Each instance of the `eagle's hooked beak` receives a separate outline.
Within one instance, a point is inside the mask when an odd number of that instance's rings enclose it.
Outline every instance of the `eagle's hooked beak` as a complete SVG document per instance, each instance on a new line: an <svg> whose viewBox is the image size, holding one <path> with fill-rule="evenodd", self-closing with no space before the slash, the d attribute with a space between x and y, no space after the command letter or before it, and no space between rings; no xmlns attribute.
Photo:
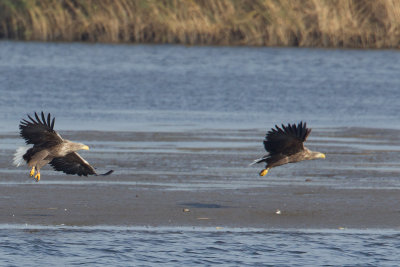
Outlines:
<svg viewBox="0 0 400 267"><path fill-rule="evenodd" d="M326 157L324 153L320 153L319 157L322 159L325 159Z"/></svg>
<svg viewBox="0 0 400 267"><path fill-rule="evenodd" d="M85 145L82 147L82 150L89 150L89 146Z"/></svg>

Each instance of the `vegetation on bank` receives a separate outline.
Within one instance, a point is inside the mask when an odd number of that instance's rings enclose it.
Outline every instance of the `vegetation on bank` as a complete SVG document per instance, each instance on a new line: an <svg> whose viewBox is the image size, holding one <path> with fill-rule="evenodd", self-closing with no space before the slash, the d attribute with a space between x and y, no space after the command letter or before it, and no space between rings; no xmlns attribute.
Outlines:
<svg viewBox="0 0 400 267"><path fill-rule="evenodd" d="M191 45L229 45L329 47L378 48L400 48L400 0L395 0L0 0L0 38L16 40L113 42L150 43L167 43Z"/></svg>

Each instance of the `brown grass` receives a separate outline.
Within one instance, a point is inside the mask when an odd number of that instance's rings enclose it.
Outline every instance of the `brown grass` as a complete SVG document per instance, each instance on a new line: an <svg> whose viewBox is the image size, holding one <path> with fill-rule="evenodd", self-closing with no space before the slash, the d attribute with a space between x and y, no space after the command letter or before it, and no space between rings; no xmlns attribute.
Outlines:
<svg viewBox="0 0 400 267"><path fill-rule="evenodd" d="M0 38L20 40L57 41L83 41L98 42L167 43L193 45L244 45L267 46L338 47L371 48L400 48L400 0L394 0L146 0L0 0Z"/></svg>

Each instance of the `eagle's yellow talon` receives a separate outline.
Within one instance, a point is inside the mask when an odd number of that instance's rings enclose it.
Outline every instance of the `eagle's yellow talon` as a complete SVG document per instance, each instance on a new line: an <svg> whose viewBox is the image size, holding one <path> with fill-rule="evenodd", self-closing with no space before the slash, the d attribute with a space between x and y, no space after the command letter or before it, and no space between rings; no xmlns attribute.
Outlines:
<svg viewBox="0 0 400 267"><path fill-rule="evenodd" d="M31 172L30 170L30 175L31 177L34 176L35 172L35 167L32 167Z"/></svg>
<svg viewBox="0 0 400 267"><path fill-rule="evenodd" d="M264 176L268 173L269 169L269 168L262 170L259 174L260 176Z"/></svg>
<svg viewBox="0 0 400 267"><path fill-rule="evenodd" d="M38 182L40 179L40 173L38 172L35 176L36 181Z"/></svg>

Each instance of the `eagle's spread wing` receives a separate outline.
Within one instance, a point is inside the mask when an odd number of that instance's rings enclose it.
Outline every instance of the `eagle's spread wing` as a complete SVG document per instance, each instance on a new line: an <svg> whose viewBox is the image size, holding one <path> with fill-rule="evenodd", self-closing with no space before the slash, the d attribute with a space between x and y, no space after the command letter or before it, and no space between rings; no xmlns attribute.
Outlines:
<svg viewBox="0 0 400 267"><path fill-rule="evenodd" d="M50 164L55 170L65 172L63 173L70 174L76 174L80 176L97 175L98 175L93 167L77 153L73 152L69 154L68 153L65 157L61 157L55 158L50 162ZM102 175L107 175L112 173L114 171L110 171Z"/></svg>
<svg viewBox="0 0 400 267"><path fill-rule="evenodd" d="M282 125L282 128L278 127L277 125L267 133L265 140L263 141L266 151L270 153L270 155L277 154L291 155L304 150L303 142L306 140L311 131L311 129L306 128L306 123L300 122L297 126L294 124L290 125L289 123L287 126Z"/></svg>
<svg viewBox="0 0 400 267"><path fill-rule="evenodd" d="M51 119L50 112L47 117L47 121L43 112L41 112L41 119L35 111L35 116L36 120L29 115L28 117L31 121L23 119L20 123L19 127L20 129L20 134L25 140L26 144L30 144L37 145L44 147L50 147L61 143L63 140L59 134L52 128L54 128L55 118Z"/></svg>

